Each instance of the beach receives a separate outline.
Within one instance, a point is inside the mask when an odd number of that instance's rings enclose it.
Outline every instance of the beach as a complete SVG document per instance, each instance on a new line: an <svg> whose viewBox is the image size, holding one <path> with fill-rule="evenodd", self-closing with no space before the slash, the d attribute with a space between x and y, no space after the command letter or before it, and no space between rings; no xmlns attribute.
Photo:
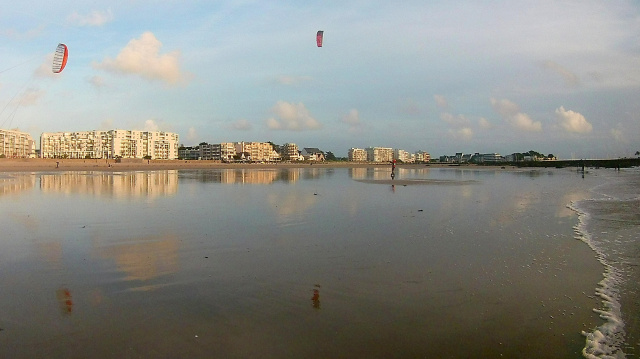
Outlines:
<svg viewBox="0 0 640 359"><path fill-rule="evenodd" d="M601 318L602 298L596 291L605 271L594 249L585 243L579 213L568 206L593 196L592 188L602 185L606 169L581 175L570 169L522 169L467 166L463 167L399 166L393 180L390 166L354 165L239 165L187 161L112 163L100 160L52 161L4 160L0 160L1 179L0 208L5 214L0 220L3 229L0 285L12 290L0 296L0 357L71 357L95 352L94 357L311 357L446 357L455 358L514 357L581 358L588 335L607 322Z"/></svg>
<svg viewBox="0 0 640 359"><path fill-rule="evenodd" d="M199 160L159 160L125 159L118 161L114 159L6 159L0 159L0 172L27 171L123 171L134 170L138 171L151 170L186 169L244 168L302 167L310 166L329 167L361 167L376 166L376 164L343 162L291 163L268 164L262 163L223 163L219 161ZM389 164L377 164L377 166L389 166Z"/></svg>

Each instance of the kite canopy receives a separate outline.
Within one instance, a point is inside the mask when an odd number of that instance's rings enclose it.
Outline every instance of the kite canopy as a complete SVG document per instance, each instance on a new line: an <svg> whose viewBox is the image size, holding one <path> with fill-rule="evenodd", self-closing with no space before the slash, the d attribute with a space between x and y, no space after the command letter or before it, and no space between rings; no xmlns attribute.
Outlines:
<svg viewBox="0 0 640 359"><path fill-rule="evenodd" d="M323 37L323 31L318 31L316 37L317 47L322 47Z"/></svg>
<svg viewBox="0 0 640 359"><path fill-rule="evenodd" d="M60 43L57 47L54 56L53 60L52 69L53 73L58 73L62 72L66 65L68 56L68 47L64 44Z"/></svg>

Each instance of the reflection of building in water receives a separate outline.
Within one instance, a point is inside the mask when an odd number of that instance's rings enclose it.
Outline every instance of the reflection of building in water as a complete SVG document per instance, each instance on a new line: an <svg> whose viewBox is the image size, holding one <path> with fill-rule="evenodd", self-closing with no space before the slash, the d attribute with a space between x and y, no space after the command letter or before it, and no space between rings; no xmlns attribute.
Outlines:
<svg viewBox="0 0 640 359"><path fill-rule="evenodd" d="M100 196L125 197L154 197L171 195L177 193L178 187L178 173L175 169L167 171L141 172L104 173L100 172L69 172L41 175L41 191L46 192L85 193Z"/></svg>
<svg viewBox="0 0 640 359"><path fill-rule="evenodd" d="M129 158L178 159L178 134L158 131L109 130L105 131L67 132L41 133L41 158L114 158L118 157Z"/></svg>
<svg viewBox="0 0 640 359"><path fill-rule="evenodd" d="M357 180L364 179L386 180L388 179L392 170L391 167L386 168L370 167L365 168L349 168L349 176L353 179ZM396 168L396 172L400 172L401 169Z"/></svg>
<svg viewBox="0 0 640 359"><path fill-rule="evenodd" d="M7 177L0 178L0 195L5 195L22 191L27 190L34 188L36 180L36 176L32 174L25 175L18 175Z"/></svg>
<svg viewBox="0 0 640 359"><path fill-rule="evenodd" d="M135 238L121 244L112 244L97 249L101 257L115 260L117 270L126 274L125 280L137 280L142 281L177 272L179 268L178 253L179 243L176 235L166 235L159 238Z"/></svg>
<svg viewBox="0 0 640 359"><path fill-rule="evenodd" d="M4 130L0 129L0 157L2 156L8 158L34 158L36 154L35 142L30 134L16 130Z"/></svg>

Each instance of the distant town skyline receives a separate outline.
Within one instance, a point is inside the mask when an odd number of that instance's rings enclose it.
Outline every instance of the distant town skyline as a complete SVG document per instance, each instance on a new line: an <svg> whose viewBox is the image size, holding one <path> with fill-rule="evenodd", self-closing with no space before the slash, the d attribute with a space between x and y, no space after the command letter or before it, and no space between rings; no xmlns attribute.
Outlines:
<svg viewBox="0 0 640 359"><path fill-rule="evenodd" d="M89 3L65 1L47 2L27 0L16 3L0 0L4 5L0 19L0 101L0 128L22 130L37 138L42 132L101 130L117 128L178 133L183 143L216 142L240 140L304 143L339 154L351 147L375 146L430 151L435 155L459 152L509 153L533 150L552 153L561 158L611 158L632 156L640 147L640 48L637 41L640 33L640 3L631 0L558 2L521 0L501 3L478 3L458 1L348 2L307 1L303 2L201 1L163 2L144 0L131 3L99 0ZM69 56L64 72L52 73L52 56L59 42L68 45ZM323 47L316 47L316 33L323 30Z"/></svg>

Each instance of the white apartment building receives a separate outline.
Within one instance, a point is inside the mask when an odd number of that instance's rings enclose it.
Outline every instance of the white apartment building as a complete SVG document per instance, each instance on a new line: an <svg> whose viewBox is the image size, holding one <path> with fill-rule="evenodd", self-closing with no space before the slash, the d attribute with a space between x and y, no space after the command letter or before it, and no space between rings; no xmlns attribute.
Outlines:
<svg viewBox="0 0 640 359"><path fill-rule="evenodd" d="M411 153L407 151L399 149L395 149L393 150L394 154L394 159L405 163L409 163L414 162L414 158Z"/></svg>
<svg viewBox="0 0 640 359"><path fill-rule="evenodd" d="M363 162L367 161L367 153L365 149L357 148L350 148L348 152L348 160L351 161L359 162Z"/></svg>
<svg viewBox="0 0 640 359"><path fill-rule="evenodd" d="M244 155L246 160L253 162L272 162L279 161L280 157L277 153L273 148L271 144L267 142L234 142L235 147L235 151L237 155Z"/></svg>
<svg viewBox="0 0 640 359"><path fill-rule="evenodd" d="M178 159L179 135L174 133L154 131L107 130L109 131L102 131L66 132L46 133L41 134L41 158L130 158L173 159Z"/></svg>
<svg viewBox="0 0 640 359"><path fill-rule="evenodd" d="M417 151L415 154L415 162L421 162L426 163L430 162L431 158L430 154L426 152L422 151Z"/></svg>
<svg viewBox="0 0 640 359"><path fill-rule="evenodd" d="M16 130L4 130L0 129L0 156L7 158L30 158L35 157L36 153L35 142L30 134Z"/></svg>
<svg viewBox="0 0 640 359"><path fill-rule="evenodd" d="M374 162L392 162L394 157L393 156L393 148L374 147L370 147L365 149L367 156L367 161Z"/></svg>

